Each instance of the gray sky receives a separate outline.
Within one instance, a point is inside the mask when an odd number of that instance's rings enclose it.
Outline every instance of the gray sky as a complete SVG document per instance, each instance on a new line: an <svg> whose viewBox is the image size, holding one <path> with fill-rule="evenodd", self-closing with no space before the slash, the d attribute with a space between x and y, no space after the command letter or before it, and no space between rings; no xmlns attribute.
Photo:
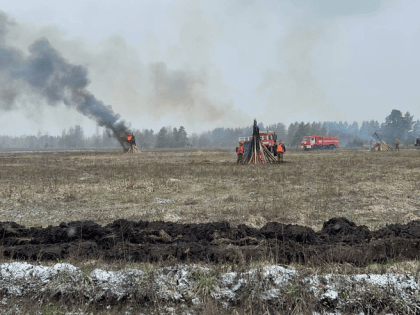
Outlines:
<svg viewBox="0 0 420 315"><path fill-rule="evenodd" d="M27 55L29 46L39 37L46 37L69 63L87 67L90 83L87 88L98 99L108 105L134 128L152 128L156 130L165 125L179 126L184 125L189 133L207 130L219 126L230 127L251 125L253 117L266 124L281 122L288 124L295 121L344 120L349 122L375 119L381 122L394 108L409 112L420 120L419 58L420 36L420 2L413 0L347 0L238 0L220 1L216 0L188 1L149 0L89 1L16 0L3 2L1 9L13 23L6 34L6 45L20 50ZM57 134L75 124L81 124L87 134L95 132L96 122L63 105L48 106L44 99L28 94L19 98L10 110L0 110L0 134L35 134L39 131Z"/></svg>

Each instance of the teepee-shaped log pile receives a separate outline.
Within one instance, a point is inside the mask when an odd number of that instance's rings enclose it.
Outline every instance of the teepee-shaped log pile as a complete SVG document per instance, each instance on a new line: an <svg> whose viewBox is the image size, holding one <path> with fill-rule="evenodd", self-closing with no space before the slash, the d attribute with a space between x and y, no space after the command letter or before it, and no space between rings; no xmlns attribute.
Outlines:
<svg viewBox="0 0 420 315"><path fill-rule="evenodd" d="M259 128L255 119L254 118L253 134L250 141L245 142L245 150L244 155L243 164L254 164L273 163L277 163L276 159L273 155L265 146L261 144L261 140L259 132Z"/></svg>
<svg viewBox="0 0 420 315"><path fill-rule="evenodd" d="M374 147L373 147L371 151L393 151L393 148L386 143L387 142L381 141L379 145L377 145Z"/></svg>
<svg viewBox="0 0 420 315"><path fill-rule="evenodd" d="M140 153L140 151L137 147L136 144L131 144L127 151L125 152L128 153Z"/></svg>
<svg viewBox="0 0 420 315"><path fill-rule="evenodd" d="M136 145L135 136L133 134L129 133L128 132L126 139L126 144L128 144L128 147L126 149L126 153L136 153L140 152Z"/></svg>
<svg viewBox="0 0 420 315"><path fill-rule="evenodd" d="M376 131L375 132L373 135L379 142L378 142L379 144L372 148L371 151L393 151L393 148L390 146L384 141L380 138Z"/></svg>

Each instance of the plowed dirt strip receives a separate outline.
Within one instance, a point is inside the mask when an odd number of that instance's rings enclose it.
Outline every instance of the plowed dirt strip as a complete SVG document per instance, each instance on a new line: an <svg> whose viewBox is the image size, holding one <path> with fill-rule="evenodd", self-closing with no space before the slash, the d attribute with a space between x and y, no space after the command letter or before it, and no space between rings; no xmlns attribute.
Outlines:
<svg viewBox="0 0 420 315"><path fill-rule="evenodd" d="M165 261L178 262L235 263L269 259L285 264L296 262L301 263L322 264L331 262L350 263L360 267L373 262L385 262L390 259L396 260L415 259L420 256L420 220L405 224L389 225L379 230L371 231L365 226L358 226L345 218L334 218L324 223L322 230L318 232L304 226L288 225L272 222L268 223L259 230L243 225L233 227L227 222L219 222L200 224L179 224L159 221L153 222L119 220L105 226L99 225L91 221L77 221L44 228L27 228L13 222L0 222L1 254L5 257L24 260L51 260L64 259L73 255L84 257L102 257L109 260L123 260L143 262L160 262Z"/></svg>

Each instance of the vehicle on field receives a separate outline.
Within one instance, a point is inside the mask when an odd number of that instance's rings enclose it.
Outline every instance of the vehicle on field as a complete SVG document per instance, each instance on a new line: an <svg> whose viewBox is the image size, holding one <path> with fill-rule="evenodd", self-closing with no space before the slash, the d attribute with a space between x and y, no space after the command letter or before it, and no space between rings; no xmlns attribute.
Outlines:
<svg viewBox="0 0 420 315"><path fill-rule="evenodd" d="M269 151L273 153L276 152L277 148L277 136L274 131L270 131L266 130L268 131L260 131L259 133L261 140L261 144L265 146ZM244 141L244 142L248 142L252 140L252 136L248 136L250 137L241 137L239 138L239 142Z"/></svg>
<svg viewBox="0 0 420 315"><path fill-rule="evenodd" d="M415 142L415 146L419 146L420 148L420 138L417 138Z"/></svg>
<svg viewBox="0 0 420 315"><path fill-rule="evenodd" d="M301 145L303 149L308 150L329 149L334 149L339 147L339 138L337 137L312 136L311 136L305 136L302 140Z"/></svg>

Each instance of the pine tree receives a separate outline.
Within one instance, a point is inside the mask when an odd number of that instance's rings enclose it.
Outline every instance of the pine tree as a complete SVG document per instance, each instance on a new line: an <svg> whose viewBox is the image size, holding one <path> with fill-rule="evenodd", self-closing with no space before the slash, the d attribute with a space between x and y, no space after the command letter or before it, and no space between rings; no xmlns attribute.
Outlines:
<svg viewBox="0 0 420 315"><path fill-rule="evenodd" d="M171 146L171 147L176 148L180 147L179 146L179 134L177 128L175 128L177 127L173 128L172 132L171 143L170 142Z"/></svg>
<svg viewBox="0 0 420 315"><path fill-rule="evenodd" d="M359 130L359 126L357 122L355 121L350 125L348 127L348 133L355 136L357 135Z"/></svg>
<svg viewBox="0 0 420 315"><path fill-rule="evenodd" d="M402 137L401 137L404 142L408 142L409 136L409 135L412 131L413 125L414 125L413 118L415 116L411 116L410 114L411 113L407 111L404 116L403 119L403 131L404 133Z"/></svg>
<svg viewBox="0 0 420 315"><path fill-rule="evenodd" d="M402 112L398 110L393 109L390 115L386 117L385 123L383 123L380 130L381 134L385 141L392 143L397 138L401 140L406 139L408 131L410 131L412 127L412 118L408 112L403 118Z"/></svg>
<svg viewBox="0 0 420 315"><path fill-rule="evenodd" d="M310 131L310 125L309 123L305 124L304 122L301 122L298 127L298 128L293 137L293 139L291 145L294 146L299 146L303 137L309 135Z"/></svg>
<svg viewBox="0 0 420 315"><path fill-rule="evenodd" d="M167 139L167 133L168 133L166 128L164 127L162 127L159 132L157 137L156 144L156 148L164 148L168 146Z"/></svg>
<svg viewBox="0 0 420 315"><path fill-rule="evenodd" d="M188 137L187 133L185 129L185 127L181 126L180 127L178 130L178 147L183 148L187 147L188 145Z"/></svg>
<svg viewBox="0 0 420 315"><path fill-rule="evenodd" d="M287 133L288 142L290 146L293 146L293 141L296 131L298 130L299 124L298 122L294 122L296 123L291 123L288 128Z"/></svg>

